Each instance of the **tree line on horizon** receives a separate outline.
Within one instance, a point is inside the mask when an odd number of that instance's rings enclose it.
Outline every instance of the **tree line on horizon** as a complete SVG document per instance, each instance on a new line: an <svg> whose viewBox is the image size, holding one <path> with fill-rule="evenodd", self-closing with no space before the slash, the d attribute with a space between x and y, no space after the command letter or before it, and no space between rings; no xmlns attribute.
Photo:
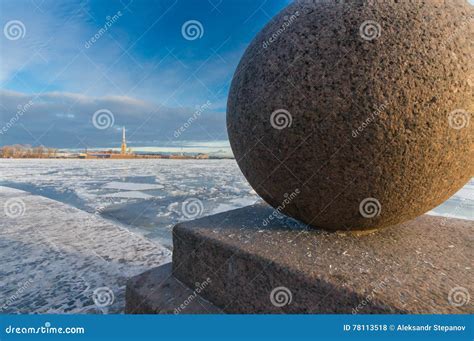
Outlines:
<svg viewBox="0 0 474 341"><path fill-rule="evenodd" d="M0 147L0 157L3 158L46 158L55 157L58 149L42 146L20 145L16 144L18 145L13 145Z"/></svg>

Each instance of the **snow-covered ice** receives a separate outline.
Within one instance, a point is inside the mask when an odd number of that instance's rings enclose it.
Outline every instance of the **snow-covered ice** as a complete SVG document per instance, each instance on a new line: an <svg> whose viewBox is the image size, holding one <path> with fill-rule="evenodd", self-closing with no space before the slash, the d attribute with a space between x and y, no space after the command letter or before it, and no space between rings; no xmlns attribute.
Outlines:
<svg viewBox="0 0 474 341"><path fill-rule="evenodd" d="M0 162L0 185L16 188L63 202L90 213L96 213L148 238L155 240L171 249L171 228L180 221L193 219L183 213L183 203L190 199L197 199L203 204L198 216L203 216L252 204L260 200L242 175L234 160L168 160L164 159L138 160L61 160L45 159L39 160L3 159Z"/></svg>
<svg viewBox="0 0 474 341"><path fill-rule="evenodd" d="M171 252L159 244L111 223L98 216L47 198L0 186L0 204L3 208L0 212L0 313L123 313L125 302L125 283L128 278L170 261Z"/></svg>
<svg viewBox="0 0 474 341"><path fill-rule="evenodd" d="M122 192L117 192L105 194L103 195L104 197L115 198L119 198L138 199L146 199L153 198L153 196L143 192L137 191L120 191Z"/></svg>
<svg viewBox="0 0 474 341"><path fill-rule="evenodd" d="M118 182L115 181L107 183L102 188L109 189L127 190L130 191L150 190L153 189L161 189L165 186L154 184L133 183L127 182Z"/></svg>

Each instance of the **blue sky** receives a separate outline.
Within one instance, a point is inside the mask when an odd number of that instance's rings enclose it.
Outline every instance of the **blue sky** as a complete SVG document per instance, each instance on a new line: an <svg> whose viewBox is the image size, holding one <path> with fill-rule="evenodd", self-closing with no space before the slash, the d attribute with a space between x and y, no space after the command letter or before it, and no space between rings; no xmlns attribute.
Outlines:
<svg viewBox="0 0 474 341"><path fill-rule="evenodd" d="M277 13L288 4L290 0L101 0L91 1L3 0L0 6L0 22L3 32L0 38L0 80L1 126L9 128L0 132L0 145L17 143L72 148L117 146L120 139L120 127L126 125L131 146L177 145L194 143L218 143L227 139L225 124L226 99L233 73L247 45L263 26ZM94 113L104 109L113 114L113 125L108 124L106 129L98 129L93 119ZM190 20L199 23L197 37L183 35L183 25ZM197 119L181 133L175 133L194 115ZM12 31L15 23L20 33ZM195 111L204 106L197 117ZM108 23L107 30L99 32Z"/></svg>

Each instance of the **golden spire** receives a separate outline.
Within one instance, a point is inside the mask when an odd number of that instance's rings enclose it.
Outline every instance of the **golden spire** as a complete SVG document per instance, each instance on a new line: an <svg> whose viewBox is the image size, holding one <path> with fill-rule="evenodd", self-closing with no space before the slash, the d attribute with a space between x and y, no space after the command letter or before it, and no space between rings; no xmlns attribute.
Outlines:
<svg viewBox="0 0 474 341"><path fill-rule="evenodd" d="M127 154L126 137L125 133L126 135L125 127L123 127L122 130L122 136L121 153L122 155Z"/></svg>

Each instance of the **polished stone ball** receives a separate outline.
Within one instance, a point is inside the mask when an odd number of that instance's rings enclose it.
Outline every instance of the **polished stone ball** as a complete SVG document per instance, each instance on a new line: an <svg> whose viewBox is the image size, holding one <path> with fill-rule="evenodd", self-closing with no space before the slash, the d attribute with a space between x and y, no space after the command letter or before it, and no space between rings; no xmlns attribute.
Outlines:
<svg viewBox="0 0 474 341"><path fill-rule="evenodd" d="M227 119L229 138L235 157L243 173L255 191L279 213L283 213L312 226L332 230L367 230L401 223L424 213L444 202L464 185L473 174L473 124L470 120L474 107L473 97L474 73L474 8L463 0L439 1L356 1L346 2L305 0L291 4L268 23L248 47L234 75L228 100Z"/></svg>

